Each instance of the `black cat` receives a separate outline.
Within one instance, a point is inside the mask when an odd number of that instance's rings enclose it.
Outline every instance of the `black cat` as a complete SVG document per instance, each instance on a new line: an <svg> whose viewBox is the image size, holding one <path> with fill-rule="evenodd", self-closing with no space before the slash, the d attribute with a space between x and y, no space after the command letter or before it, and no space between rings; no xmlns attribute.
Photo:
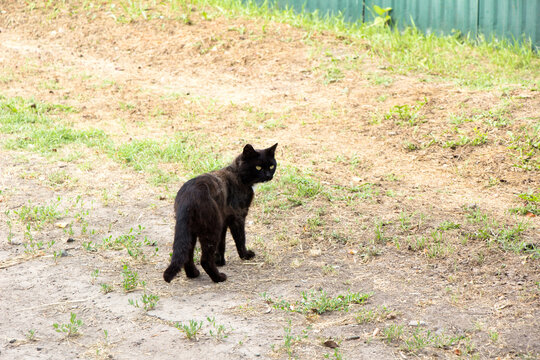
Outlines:
<svg viewBox="0 0 540 360"><path fill-rule="evenodd" d="M236 245L240 258L246 260L255 257L254 252L245 248L245 220L254 195L253 185L271 180L276 169L275 150L278 144L262 150L256 150L249 144L244 147L242 154L235 159L232 164L222 169L201 175L186 182L178 191L175 202L176 223L171 263L163 275L165 281L170 282L183 266L188 278L195 278L201 274L195 265L193 259L194 248L198 237L201 247L201 265L214 282L221 282L226 280L227 276L219 272L216 266L225 266L225 241L227 228L229 228Z"/></svg>

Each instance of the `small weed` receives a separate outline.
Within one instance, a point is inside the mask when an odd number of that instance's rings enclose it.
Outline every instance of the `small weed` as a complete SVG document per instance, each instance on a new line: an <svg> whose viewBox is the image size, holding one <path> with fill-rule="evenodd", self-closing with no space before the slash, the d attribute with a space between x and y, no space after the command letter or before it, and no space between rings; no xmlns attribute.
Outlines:
<svg viewBox="0 0 540 360"><path fill-rule="evenodd" d="M444 221L439 225L437 229L441 231L445 231L455 229L459 229L461 226L461 224L452 222L453 221Z"/></svg>
<svg viewBox="0 0 540 360"><path fill-rule="evenodd" d="M211 317L207 317L207 321L211 326L213 328L209 330L209 334L217 340L222 341L229 336L229 332L225 327L224 325L220 324L216 324L215 317L209 318Z"/></svg>
<svg viewBox="0 0 540 360"><path fill-rule="evenodd" d="M384 235L384 231L383 226L387 224L383 221L379 221L375 221L374 226L375 226L374 231L374 236L373 243L378 244L386 244L389 239L388 237Z"/></svg>
<svg viewBox="0 0 540 360"><path fill-rule="evenodd" d="M537 123L527 128L522 128L516 133L509 131L507 133L509 140L508 148L513 150L513 155L515 158L515 162L514 166L529 171L535 171L540 170L540 122L535 122Z"/></svg>
<svg viewBox="0 0 540 360"><path fill-rule="evenodd" d="M342 71L342 70L335 66L332 66L326 70L326 72L324 80L324 84L326 85L338 82L345 77Z"/></svg>
<svg viewBox="0 0 540 360"><path fill-rule="evenodd" d="M143 244L148 243L148 239L146 237L143 239L139 239L141 232L145 229L140 224L134 231L133 227L129 229L128 233L119 236L115 238L111 235L107 237L102 240L102 247L106 249L120 250L125 248L128 254L132 257L136 259L140 257L144 260L145 258L142 247L143 247Z"/></svg>
<svg viewBox="0 0 540 360"><path fill-rule="evenodd" d="M427 102L427 99L422 100L424 101L419 102L415 105L397 105L391 108L389 112L384 115L385 120L393 120L396 124L401 126L406 125L413 126L417 125L422 122L423 118L420 114L420 112L423 107Z"/></svg>
<svg viewBox="0 0 540 360"><path fill-rule="evenodd" d="M79 334L80 328L83 324L82 320L75 318L77 317L75 313L71 313L69 323L63 324L55 323L54 322L53 327L57 332L66 333L64 334L68 337L72 337L80 335Z"/></svg>
<svg viewBox="0 0 540 360"><path fill-rule="evenodd" d="M106 294L113 291L113 287L110 285L106 283L101 283L100 285L103 293Z"/></svg>
<svg viewBox="0 0 540 360"><path fill-rule="evenodd" d="M374 309L362 309L355 314L355 319L358 324L365 324L375 322L381 322L386 320L388 316L392 314L393 312L384 306Z"/></svg>
<svg viewBox="0 0 540 360"><path fill-rule="evenodd" d="M53 172L48 175L48 181L49 185L53 187L57 187L66 184L70 180L70 176L64 170L60 170L60 171Z"/></svg>
<svg viewBox="0 0 540 360"><path fill-rule="evenodd" d="M185 324L182 324L177 322L174 326L179 330L185 333L186 337L190 340L197 340L197 335L200 330L201 330L203 323L203 321L198 322L194 320L189 320L189 323Z"/></svg>
<svg viewBox="0 0 540 360"><path fill-rule="evenodd" d="M98 246L94 243L91 241L86 241L88 242L83 242L82 245L85 250L91 252L95 252L98 250Z"/></svg>
<svg viewBox="0 0 540 360"><path fill-rule="evenodd" d="M374 245L370 246L361 246L360 249L359 254L363 259L364 261L368 261L373 258L378 256L382 254L381 248L378 247Z"/></svg>
<svg viewBox="0 0 540 360"><path fill-rule="evenodd" d="M139 283L138 277L138 273L134 271L130 270L127 264L124 264L122 273L123 277L123 287L126 292L130 292L136 289Z"/></svg>
<svg viewBox="0 0 540 360"><path fill-rule="evenodd" d="M160 296L151 294L143 293L141 296L141 300L142 306L145 311L149 311L154 309L156 307L158 300L159 302L159 297ZM137 308L141 307L138 300L128 299L128 303Z"/></svg>
<svg viewBox="0 0 540 360"><path fill-rule="evenodd" d="M455 148L468 145L473 146L479 146L487 143L488 137L486 133L482 132L478 129L474 127L474 136L471 138L465 135L460 135L459 139L455 140L451 140L444 143L443 146L445 148L457 149Z"/></svg>
<svg viewBox="0 0 540 360"><path fill-rule="evenodd" d="M417 327L403 342L401 347L405 350L410 352L414 352L429 347L443 348L447 348L459 342L459 340L463 338L463 336L448 336L444 334L438 334L434 333L429 330L423 330Z"/></svg>
<svg viewBox="0 0 540 360"><path fill-rule="evenodd" d="M26 334L26 339L27 337L28 341L36 341L36 330L32 329L29 329Z"/></svg>
<svg viewBox="0 0 540 360"><path fill-rule="evenodd" d="M370 80L370 82L376 85L382 85L386 87L390 86L394 81L394 79L390 77L386 76L382 76L374 75ZM385 100L388 95L383 95L376 99L381 102ZM381 100L379 100L379 98L383 98L381 97L385 97Z"/></svg>
<svg viewBox="0 0 540 360"><path fill-rule="evenodd" d="M398 325L392 324L392 325L385 327L382 331L382 333L385 339L388 343L399 341L402 337L403 333L403 327L402 325Z"/></svg>
<svg viewBox="0 0 540 360"><path fill-rule="evenodd" d="M498 341L499 337L499 333L496 331L490 331L492 330L488 331L488 333L492 342L495 343Z"/></svg>
<svg viewBox="0 0 540 360"><path fill-rule="evenodd" d="M411 221L412 215L408 214L405 212L401 212L400 215L399 219L402 230L407 231L411 228Z"/></svg>
<svg viewBox="0 0 540 360"><path fill-rule="evenodd" d="M95 281L99 275L99 269L94 269L96 270L93 270L91 274L91 279L92 279L91 281L93 285Z"/></svg>
<svg viewBox="0 0 540 360"><path fill-rule="evenodd" d="M326 359L343 360L343 356L339 350L339 348L335 348L333 354L325 354L324 357Z"/></svg>
<svg viewBox="0 0 540 360"><path fill-rule="evenodd" d="M295 205L302 205L306 199L315 197L323 192L323 186L319 181L307 175L302 175L298 169L290 168L286 168L283 170L284 174L279 181L288 188L285 192L287 199Z"/></svg>
<svg viewBox="0 0 540 360"><path fill-rule="evenodd" d="M302 331L304 333L301 335L296 335L296 336L292 334L292 328L291 321L289 318L288 322L288 326L284 326L284 343L283 347L286 351L290 359L292 357L293 353L293 347L295 343L299 342L303 339L305 339L308 337L306 329Z"/></svg>
<svg viewBox="0 0 540 360"><path fill-rule="evenodd" d="M421 149L421 146L413 142L407 141L403 143L403 145L404 149L408 151L415 151Z"/></svg>
<svg viewBox="0 0 540 360"><path fill-rule="evenodd" d="M12 231L12 222L10 216L10 211L9 209L4 212L7 218L6 223L8 227L7 241L10 245L12 242L12 240L14 235Z"/></svg>
<svg viewBox="0 0 540 360"><path fill-rule="evenodd" d="M516 213L522 215L526 215L530 214L540 216L540 192L532 192L522 193L517 196L524 201L524 205L516 208L513 208L509 210L512 213Z"/></svg>
<svg viewBox="0 0 540 360"><path fill-rule="evenodd" d="M323 265L322 270L323 274L326 275L334 275L338 273L337 268L337 266L327 265Z"/></svg>
<svg viewBox="0 0 540 360"><path fill-rule="evenodd" d="M31 225L36 230L40 230L45 223L52 223L59 218L61 214L58 210L58 207L60 203L60 197L58 197L56 202L51 203L46 205L39 205L33 206L29 200L28 205L24 205L18 210L13 212L18 216L21 223L27 225Z"/></svg>
<svg viewBox="0 0 540 360"><path fill-rule="evenodd" d="M136 106L132 104L123 102L119 102L119 109L123 110L124 111L131 111L136 109Z"/></svg>
<svg viewBox="0 0 540 360"><path fill-rule="evenodd" d="M467 234L469 239L486 241L489 244L498 244L503 250L512 251L517 253L531 251L534 253L535 249L530 249L527 243L521 241L522 234L526 229L528 225L523 221L519 222L513 226L507 226L499 224L497 221L486 214L477 209L468 209L467 220L471 223L481 225L474 231Z"/></svg>
<svg viewBox="0 0 540 360"><path fill-rule="evenodd" d="M77 223L81 224L81 235L87 234L88 230L88 224L87 217L90 213L90 209L86 208L84 205L84 201L80 195L75 198L75 202L72 208L75 212L73 215ZM91 230L90 233L94 233ZM90 206L93 208L93 205Z"/></svg>
<svg viewBox="0 0 540 360"><path fill-rule="evenodd" d="M443 258L445 257L454 251L454 248L449 244L445 242L442 231L433 231L431 234L431 240L425 245L426 249L426 253L428 257L435 258Z"/></svg>

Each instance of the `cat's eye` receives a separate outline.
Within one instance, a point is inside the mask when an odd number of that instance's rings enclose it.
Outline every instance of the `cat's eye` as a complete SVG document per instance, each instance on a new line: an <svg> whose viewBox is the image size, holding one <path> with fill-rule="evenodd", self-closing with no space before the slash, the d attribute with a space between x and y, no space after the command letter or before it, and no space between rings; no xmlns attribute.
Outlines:
<svg viewBox="0 0 540 360"><path fill-rule="evenodd" d="M274 169L274 167L276 166L272 165L268 168L273 169Z"/></svg>
<svg viewBox="0 0 540 360"><path fill-rule="evenodd" d="M256 166L256 168L258 171L262 170L262 167L260 166Z"/></svg>

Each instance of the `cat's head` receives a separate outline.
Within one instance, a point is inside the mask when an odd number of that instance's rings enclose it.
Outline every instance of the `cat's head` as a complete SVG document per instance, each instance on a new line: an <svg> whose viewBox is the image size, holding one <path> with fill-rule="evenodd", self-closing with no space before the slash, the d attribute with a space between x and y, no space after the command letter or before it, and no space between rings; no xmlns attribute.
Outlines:
<svg viewBox="0 0 540 360"><path fill-rule="evenodd" d="M270 181L272 179L276 169L277 163L275 159L275 151L278 144L277 143L266 149L258 150L254 149L252 145L248 144L244 147L242 154L238 158L238 169L241 179L244 184L251 185L258 183Z"/></svg>

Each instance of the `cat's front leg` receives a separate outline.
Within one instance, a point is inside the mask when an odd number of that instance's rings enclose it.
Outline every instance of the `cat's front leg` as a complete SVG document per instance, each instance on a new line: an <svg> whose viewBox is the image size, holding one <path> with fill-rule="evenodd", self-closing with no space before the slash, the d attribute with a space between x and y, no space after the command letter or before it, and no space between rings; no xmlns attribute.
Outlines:
<svg viewBox="0 0 540 360"><path fill-rule="evenodd" d="M229 228L236 245L238 253L240 258L246 260L252 259L256 254L252 251L246 249L245 242L246 241L245 236L245 218L234 218L229 224Z"/></svg>

